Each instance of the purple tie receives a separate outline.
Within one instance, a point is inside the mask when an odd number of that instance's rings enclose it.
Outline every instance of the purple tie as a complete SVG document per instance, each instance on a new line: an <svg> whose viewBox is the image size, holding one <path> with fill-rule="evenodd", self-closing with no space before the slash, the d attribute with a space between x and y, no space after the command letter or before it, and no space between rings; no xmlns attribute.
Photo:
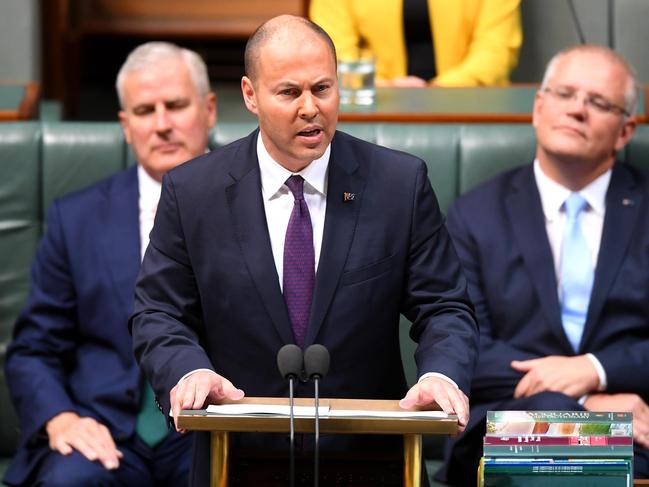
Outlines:
<svg viewBox="0 0 649 487"><path fill-rule="evenodd" d="M293 209L288 224L285 238L283 268L283 293L296 342L301 348L303 346L311 309L315 279L315 265L313 233L309 211L304 198L303 190L304 180L301 176L293 175L285 182L295 198Z"/></svg>

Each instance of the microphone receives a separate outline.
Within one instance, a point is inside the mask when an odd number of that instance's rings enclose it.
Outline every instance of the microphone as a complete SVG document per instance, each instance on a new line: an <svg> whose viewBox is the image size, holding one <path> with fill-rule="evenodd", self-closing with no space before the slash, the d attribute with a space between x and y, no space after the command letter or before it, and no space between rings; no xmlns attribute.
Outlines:
<svg viewBox="0 0 649 487"><path fill-rule="evenodd" d="M319 380L325 377L329 369L330 360L330 356L327 348L319 344L313 344L306 349L304 353L304 362L306 375L308 379L314 379L315 423L314 429L315 433L314 444L314 487L318 487L319 479Z"/></svg>
<svg viewBox="0 0 649 487"><path fill-rule="evenodd" d="M290 486L293 487L295 482L295 438L294 415L294 381L300 377L303 369L303 353L300 347L294 344L286 344L278 351L277 358L277 363L279 371L283 378L289 380L289 414L290 448L289 459L290 465L289 470Z"/></svg>

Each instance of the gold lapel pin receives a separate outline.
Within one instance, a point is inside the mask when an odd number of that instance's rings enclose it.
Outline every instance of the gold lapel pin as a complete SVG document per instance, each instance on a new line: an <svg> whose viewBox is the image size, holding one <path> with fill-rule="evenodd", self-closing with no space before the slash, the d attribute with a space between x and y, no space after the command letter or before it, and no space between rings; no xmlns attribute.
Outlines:
<svg viewBox="0 0 649 487"><path fill-rule="evenodd" d="M344 202L353 201L355 198L355 193L347 192L343 192L343 200Z"/></svg>

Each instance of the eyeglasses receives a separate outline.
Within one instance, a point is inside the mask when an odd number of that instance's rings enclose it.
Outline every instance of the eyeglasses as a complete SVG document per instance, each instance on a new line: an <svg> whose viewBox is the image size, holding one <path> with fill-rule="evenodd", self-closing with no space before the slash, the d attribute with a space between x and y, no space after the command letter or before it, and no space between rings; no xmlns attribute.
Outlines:
<svg viewBox="0 0 649 487"><path fill-rule="evenodd" d="M597 112L604 114L612 113L622 115L629 117L630 113L625 108L611 102L602 96L597 94L586 94L584 100L586 106L593 109ZM559 102L566 103L573 101L577 98L579 91L573 88L567 87L552 88L546 87L543 92L550 94Z"/></svg>

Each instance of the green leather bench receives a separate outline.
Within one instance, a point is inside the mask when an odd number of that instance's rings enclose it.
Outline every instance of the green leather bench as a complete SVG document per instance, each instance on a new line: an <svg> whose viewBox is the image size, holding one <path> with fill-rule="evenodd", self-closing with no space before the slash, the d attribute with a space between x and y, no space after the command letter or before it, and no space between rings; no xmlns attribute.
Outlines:
<svg viewBox="0 0 649 487"><path fill-rule="evenodd" d="M30 267L39 239L42 234L47 207L57 197L87 185L135 162L117 123L22 122L0 124L0 364L4 364L4 357L15 319L23 304L30 285ZM420 156L428 163L430 179L444 211L456 196L503 170L532 160L535 146L534 132L530 126L515 124L472 125L430 124L342 124L340 128L363 139ZM15 449L18 435L18 424L10 402L2 368L0 372L0 476ZM627 162L649 167L649 127L641 126L633 141L619 156ZM211 135L210 146L218 147L250 132L255 127L250 123L220 123ZM407 338L407 327L404 323L402 330L404 356L412 357L413 344ZM415 368L409 357L404 363L409 382L414 381Z"/></svg>

